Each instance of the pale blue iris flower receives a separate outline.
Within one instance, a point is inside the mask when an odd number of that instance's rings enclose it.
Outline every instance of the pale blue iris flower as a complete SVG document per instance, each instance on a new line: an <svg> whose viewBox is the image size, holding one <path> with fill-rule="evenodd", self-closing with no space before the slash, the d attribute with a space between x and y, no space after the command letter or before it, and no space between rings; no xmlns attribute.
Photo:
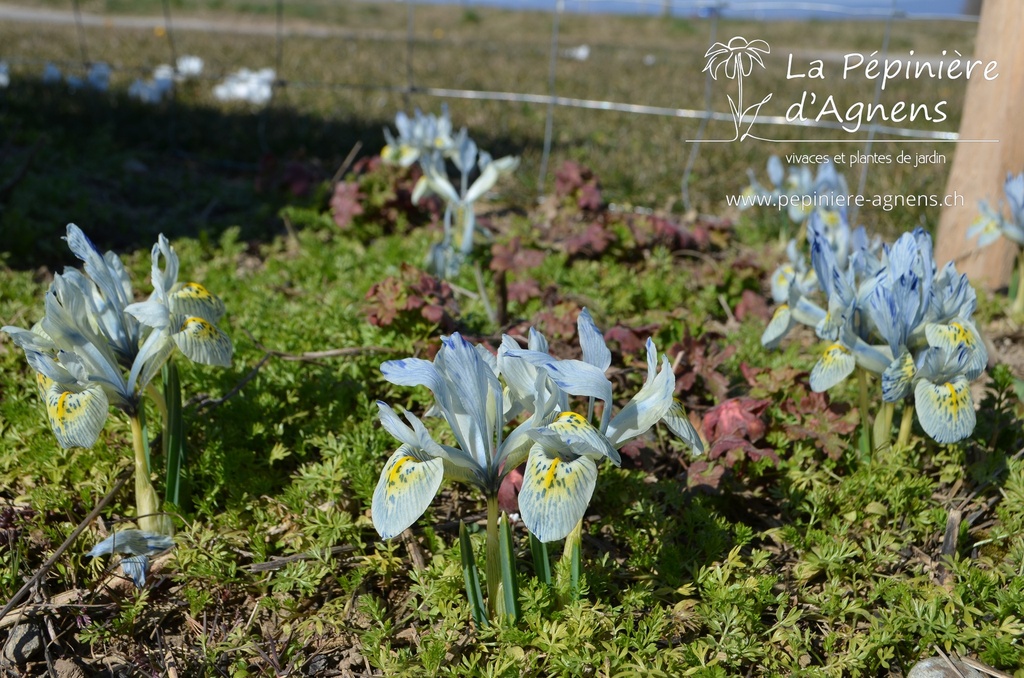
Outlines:
<svg viewBox="0 0 1024 678"><path fill-rule="evenodd" d="M417 109L412 119L402 111L395 116L396 137L388 128L384 130L386 144L381 155L385 162L405 167L418 163L423 173L413 190L412 200L415 205L428 195L437 195L445 204L443 241L432 247L427 260L427 269L442 277L454 276L471 251L476 230L475 203L493 188L499 178L514 171L520 162L517 157L508 156L495 160L472 140L464 127L455 135L446 105L442 106L442 115L423 114ZM448 162L459 172L458 187L449 179ZM475 179L470 183L470 177L475 174Z"/></svg>
<svg viewBox="0 0 1024 678"><path fill-rule="evenodd" d="M488 496L495 496L504 475L524 461L533 442L525 432L556 413L554 399L534 400L532 415L504 436L504 426L511 421L504 403L505 394L497 373L497 361L483 347L476 347L457 333L442 339L442 345L433 362L417 358L389 361L382 364L381 371L388 382L404 386L426 386L434 395L436 409L448 424L456 444L452 446L435 442L419 419L409 411L405 413L407 424L385 403L378 401L382 426L402 443L385 465L372 499L372 521L382 538L392 538L413 524L428 507L445 476L477 486Z"/></svg>
<svg viewBox="0 0 1024 678"><path fill-rule="evenodd" d="M82 275L57 274L45 299L46 315L34 330L7 327L1 328L25 351L29 364L35 370L53 432L62 447L93 447L108 417L108 404L133 414L138 409L142 391L157 373L174 346L151 333L139 348L126 375L112 346L96 328L98 324L88 312L87 292L81 286Z"/></svg>
<svg viewBox="0 0 1024 678"><path fill-rule="evenodd" d="M832 197L849 195L847 185L842 175L838 173L833 163L827 162L819 165L816 174L807 166L792 166L786 169L780 159L774 155L768 160L767 169L770 186L766 187L759 183L752 171L747 170L751 183L743 193L743 198L739 203L742 210L756 205L779 208L782 202L790 221L799 225L816 212L829 223L845 218L845 208Z"/></svg>
<svg viewBox="0 0 1024 678"><path fill-rule="evenodd" d="M137 588L144 587L149 568L149 556L159 553L173 547L173 540L170 536L130 529L114 533L94 546L86 555L95 558L103 555L122 554L121 567L124 574L131 579Z"/></svg>
<svg viewBox="0 0 1024 678"><path fill-rule="evenodd" d="M901 236L894 244L879 251L860 228L850 232L847 238L841 228L830 233L812 219L808 224L812 263L818 284L827 301L824 309L790 286L788 303L780 305L761 338L764 345L773 348L797 322L815 327L818 336L828 342L809 379L813 391L824 391L843 381L859 366L881 377L883 402L892 403L914 395L917 416L927 434L939 442L952 442L970 435L976 422L968 383L982 374L987 362L987 350L972 320L977 298L965 275L957 274L952 263L939 270L935 264L930 234L920 228Z"/></svg>
<svg viewBox="0 0 1024 678"><path fill-rule="evenodd" d="M662 357L660 371L654 342L648 342L648 377L644 386L620 412L611 417L611 382L604 376L612 356L589 314L584 310L577 322L584 361L556 360L547 353L548 345L541 333L531 330L527 350L510 337L504 336L496 357L457 334L442 339L442 347L433 361L412 358L382 363L385 379L397 385L429 387L436 399L431 409L446 420L456 445L445 445L434 441L420 420L407 411L404 423L386 403L378 402L382 426L402 443L384 466L371 503L373 522L382 538L392 538L411 525L426 510L445 477L477 486L489 497L496 495L503 476L522 463L527 462L519 503L524 524L545 543L563 538L580 522L596 486L597 464L602 458L620 464L617 448L661 421L699 451L701 442L678 402L672 399L675 380L667 358ZM602 399L606 404L600 427L593 426L586 417L569 410L568 394ZM502 432L518 418L521 422L506 436Z"/></svg>
<svg viewBox="0 0 1024 678"><path fill-rule="evenodd" d="M133 416L140 407L142 393L177 346L191 359L209 364L230 363L230 341L211 326L197 323L195 317L179 315L196 289L211 299L216 299L195 283L165 288L163 316L182 320L172 333L169 326L159 331L150 331L155 313L132 315L141 304L132 304L133 292L126 272L115 253L102 254L76 225L68 224L66 239L73 253L84 262L85 275L71 268L56 276L45 298L45 317L31 330L8 326L2 328L25 353L28 361L37 374L37 381L54 435L62 447L93 447L106 421L110 404ZM168 271L177 276L177 258L162 236L157 248L168 258ZM154 286L158 286L157 265L154 260ZM224 311L218 300L211 303ZM219 347L211 353L209 345Z"/></svg>
<svg viewBox="0 0 1024 678"><path fill-rule="evenodd" d="M450 154L454 148L453 129L446 105L442 105L442 115L424 114L417 108L412 119L402 110L396 115L395 124L398 135L394 136L388 128L383 129L386 143L381 155L385 162L408 168L424 155L438 151L445 155Z"/></svg>
<svg viewBox="0 0 1024 678"><path fill-rule="evenodd" d="M128 305L124 310L143 324L171 340L181 353L194 362L208 365L231 366L233 353L232 341L215 325L225 313L225 307L222 301L197 282L177 283L179 260L168 240L161 234L151 253L153 293L147 301Z"/></svg>
<svg viewBox="0 0 1024 678"><path fill-rule="evenodd" d="M545 352L533 350L508 350L508 359L518 359L543 370L554 384L566 394L603 401L603 411L598 428L591 426L588 419L574 412L562 411L552 423L532 430L528 433L537 443L531 448L519 500L522 518L528 529L542 541L548 542L564 538L581 520L596 485L596 461L605 458L618 465L620 460L617 450L630 440L642 435L660 421L698 453L703 450L701 441L685 414L680 403L673 398L675 378L667 356L661 356L660 367L657 350L652 340L647 341L648 374L644 385L619 412L612 416L612 385L605 375L612 359L600 331L585 308L577 322L583 356L583 360L557 360Z"/></svg>
<svg viewBox="0 0 1024 678"><path fill-rule="evenodd" d="M520 162L517 157L508 156L495 160L485 151L479 149L463 127L454 142L454 150L447 156L439 151L423 154L418 158L423 172L413 191L412 200L417 203L428 195L436 195L444 201L445 205L443 241L432 248L429 263L429 269L441 276L449 277L455 274L472 249L476 230L475 203L494 187L499 178L514 171ZM459 189L450 181L445 158L449 157L459 173ZM478 172L476 179L470 185L469 178L474 172ZM461 222L461 230L455 228Z"/></svg>
<svg viewBox="0 0 1024 678"><path fill-rule="evenodd" d="M1004 236L1019 245L1024 247L1024 172L1015 176L1009 174L1004 184L1004 193L1009 214L1008 219L998 207L994 208L985 200L979 204L981 214L967 231L967 238L978 237L977 247L986 247Z"/></svg>

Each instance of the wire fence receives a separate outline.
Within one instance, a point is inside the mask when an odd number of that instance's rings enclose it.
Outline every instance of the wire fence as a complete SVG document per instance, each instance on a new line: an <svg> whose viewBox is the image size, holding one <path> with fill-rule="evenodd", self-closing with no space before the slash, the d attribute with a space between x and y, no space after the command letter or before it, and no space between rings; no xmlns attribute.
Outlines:
<svg viewBox="0 0 1024 678"><path fill-rule="evenodd" d="M380 4L405 8L404 30L393 26L348 28L328 22L294 22L286 18L285 0L264 0L260 15L273 17L272 21L227 24L190 17L188 1L175 3L182 12L172 11L171 0L160 0L161 14L147 17L106 15L82 10L81 0L71 0L69 8L5 7L0 20L74 25L77 39L78 62L64 62L66 68L85 68L97 58L88 30L154 29L163 33L170 62L175 63L182 51L176 36L185 32L242 33L267 41L265 53L272 54L276 77L272 85L275 94L284 88L380 91L400 95L407 104L412 96L512 103L543 109L543 140L537 185L542 192L547 182L557 109L582 109L697 121L696 133L691 134L681 186L684 205L690 210L689 183L696 161L706 144L705 134L709 123L735 121L734 114L714 109L712 72L704 69L704 98L700 107L679 107L601 97L573 96L562 91L560 75L568 61L586 61L590 50L617 46L567 44L560 34L560 23L566 14L608 11L620 13L685 18L705 33L708 48L720 41L723 21L734 17L774 18L823 14L836 20L869 20L883 23L878 45L858 47L884 61L890 53L893 26L910 23L917 27L935 21L976 22L977 17L954 12L907 11L916 0L867 0L854 4L806 3L757 0L537 0L515 3L479 0L464 0L457 5L470 13L476 8L507 8L511 6L549 12L551 31L546 40L506 39L500 47L513 54L544 50L547 55L546 81L534 80L535 91L520 91L499 86L439 86L420 77L415 66L418 54L428 43L419 32L418 10L431 4L421 0L389 0ZM304 36L334 37L354 41L381 41L389 44L392 57L404 61L404 68L391 67L388 79L370 73L362 82L289 76L283 71L290 40ZM870 121L861 128L863 153L869 153L879 137L956 142L957 132L888 125ZM760 125L843 130L842 122L815 119L797 121L777 115L756 117ZM465 50L473 41L431 36L429 49ZM144 74L145 64L117 64L113 70ZM39 59L4 53L0 46L0 59L28 64ZM857 192L863 191L868 167L861 166ZM876 78L875 105L882 94L884 80ZM474 48L495 49L494 42L482 40ZM324 7L341 4L327 0L306 0ZM192 8L202 8L202 0L193 0Z"/></svg>

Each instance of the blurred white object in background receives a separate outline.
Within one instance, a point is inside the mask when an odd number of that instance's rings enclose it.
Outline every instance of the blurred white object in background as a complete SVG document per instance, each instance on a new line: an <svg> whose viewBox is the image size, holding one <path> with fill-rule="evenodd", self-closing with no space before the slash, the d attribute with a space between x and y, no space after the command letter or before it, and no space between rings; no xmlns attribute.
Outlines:
<svg viewBox="0 0 1024 678"><path fill-rule="evenodd" d="M276 71L271 68L265 68L258 71L254 71L244 68L229 75L220 83L213 88L214 97L221 101L247 101L253 104L260 105L266 104L270 100L272 93L272 86L276 78Z"/></svg>
<svg viewBox="0 0 1024 678"><path fill-rule="evenodd" d="M590 55L590 47L586 44L585 44L563 50L562 55L567 58L579 61L587 61Z"/></svg>

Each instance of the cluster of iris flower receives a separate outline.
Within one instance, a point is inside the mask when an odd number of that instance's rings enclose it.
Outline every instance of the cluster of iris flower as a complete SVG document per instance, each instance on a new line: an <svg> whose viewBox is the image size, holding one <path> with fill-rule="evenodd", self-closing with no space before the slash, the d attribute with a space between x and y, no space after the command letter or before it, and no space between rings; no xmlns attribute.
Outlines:
<svg viewBox="0 0 1024 678"><path fill-rule="evenodd" d="M1004 236L1018 246L1018 285L1016 297L1012 308L1015 313L1024 312L1024 174L1008 175L1004 185L1004 193L1007 205L1008 217L998 208L993 208L986 200L980 203L980 216L967 231L967 238L978 237L977 244L979 248L986 247Z"/></svg>
<svg viewBox="0 0 1024 678"><path fill-rule="evenodd" d="M841 211L834 205L837 201L820 198L831 196L848 196L848 189L845 179L836 169L832 162L821 163L814 175L807 165L796 165L786 168L778 157L773 155L767 163L768 187L759 183L752 170L747 170L751 184L743 191L739 205L742 210L755 206L766 207L771 206L784 211L794 224L803 224L815 211L821 217L831 221L838 220Z"/></svg>
<svg viewBox="0 0 1024 678"><path fill-rule="evenodd" d="M416 109L413 118L401 111L396 115L395 124L398 136L394 136L388 128L384 130L386 143L381 155L385 162L406 167L418 163L423 173L413 191L413 202L417 203L426 195L437 195L445 204L443 241L431 248L427 267L438 276L453 277L472 250L476 230L475 203L491 189L500 177L515 171L520 159L509 155L495 160L470 138L465 127L454 134L447 107L443 107L441 115L425 114ZM449 178L448 162L458 171L457 189Z"/></svg>
<svg viewBox="0 0 1024 678"><path fill-rule="evenodd" d="M903 235L890 245L868 237L863 227L850 229L842 209L825 213L815 209L805 223L810 252L810 265L793 240L787 249L789 260L773 273L771 281L772 294L778 306L761 339L764 346L774 349L796 323L810 325L826 345L810 376L811 387L820 393L840 383L859 367L880 377L883 405L911 399L922 429L938 443L951 443L970 436L975 426L976 416L969 383L980 376L987 364L987 350L972 319L977 297L966 276L957 273L951 261L941 268L934 262L931 236L921 227Z"/></svg>
<svg viewBox="0 0 1024 678"><path fill-rule="evenodd" d="M613 416L612 384L606 375L612 356L590 314L584 309L577 321L583 360L560 360L550 356L545 336L531 328L526 350L506 334L496 355L456 334L442 338L442 345L433 362L416 358L388 361L380 366L386 380L401 386L427 386L436 398L431 411L446 419L456 445L437 443L414 413L405 412L406 424L386 403L378 402L382 424L401 444L384 466L372 500L372 521L382 538L392 538L413 524L426 510L445 478L477 486L495 507L502 478L525 461L526 465L519 502L523 523L542 543L563 539L580 523L596 486L598 460L620 464L619 448L661 422L699 453L703 445L674 395L675 378L667 356L659 356L653 341L647 340L648 373L643 387ZM587 417L570 409L570 395L587 398ZM594 421L596 400L604 404L598 420Z"/></svg>
<svg viewBox="0 0 1024 678"><path fill-rule="evenodd" d="M2 328L24 352L36 378L41 399L45 404L50 425L61 448L94 446L108 418L110 405L126 414L133 429L137 523L145 540L122 538L120 544L144 543L165 548L174 529L168 516L160 512L160 502L150 479L149 452L144 428L143 397L148 391L162 406L163 398L150 384L176 351L196 363L229 366L232 359L232 342L216 325L225 312L223 302L196 282L178 283L179 259L163 234L152 248L152 293L146 301L137 302L125 267L114 252L101 253L77 225L68 224L66 240L73 254L84 263L84 272L69 267L55 277L45 297L45 316L29 330L8 325ZM141 558L127 561L123 568L136 582L143 581L146 553L134 547L131 555ZM102 542L90 555L112 552Z"/></svg>

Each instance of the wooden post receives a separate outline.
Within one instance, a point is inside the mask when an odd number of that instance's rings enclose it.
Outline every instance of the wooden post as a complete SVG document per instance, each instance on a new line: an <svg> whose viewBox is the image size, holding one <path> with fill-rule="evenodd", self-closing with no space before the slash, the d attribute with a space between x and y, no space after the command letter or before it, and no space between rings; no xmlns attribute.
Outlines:
<svg viewBox="0 0 1024 678"><path fill-rule="evenodd" d="M940 266L953 259L959 272L966 273L975 285L993 290L1009 284L1017 248L1005 238L982 250L966 238L966 231L979 214L978 201L987 200L994 206L1004 199L1003 186L1007 173L1016 174L1024 170L1024 127L1021 123L1024 107L1024 51L1020 43L1024 30L1024 11L1019 0L985 0L982 6L973 59L998 62L998 77L990 81L973 74L968 83L960 130L960 139L998 139L999 143L957 143L945 193L963 195L962 204L943 208L937 230L935 258Z"/></svg>

